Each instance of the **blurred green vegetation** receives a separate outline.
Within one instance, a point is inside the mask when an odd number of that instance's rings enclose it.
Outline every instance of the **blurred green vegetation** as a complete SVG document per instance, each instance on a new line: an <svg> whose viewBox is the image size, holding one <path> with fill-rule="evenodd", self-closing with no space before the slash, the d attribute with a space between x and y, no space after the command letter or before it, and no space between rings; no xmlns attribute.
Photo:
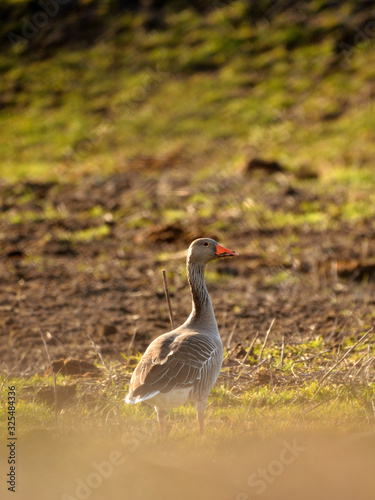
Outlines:
<svg viewBox="0 0 375 500"><path fill-rule="evenodd" d="M277 160L293 171L307 167L330 179L333 174L343 184L359 181L374 186L373 161L375 150L374 132L375 122L374 104L375 52L368 27L373 15L369 6L346 1L331 6L325 1L297 2L291 9L280 1L278 9L272 8L273 2L194 2L190 7L184 2L159 2L161 10L137 8L138 2L131 2L129 8L121 8L121 2L80 1L74 7L67 5L38 30L36 36L11 46L9 32L21 36L25 20L32 22L40 7L35 1L9 0L3 4L0 98L0 156L0 175L5 178L74 179L86 173L105 173L128 168L128 160L143 155L178 155L196 167L210 172L237 166L245 158L255 156ZM349 205L346 211L349 218L356 217ZM325 223L314 213L313 223Z"/></svg>

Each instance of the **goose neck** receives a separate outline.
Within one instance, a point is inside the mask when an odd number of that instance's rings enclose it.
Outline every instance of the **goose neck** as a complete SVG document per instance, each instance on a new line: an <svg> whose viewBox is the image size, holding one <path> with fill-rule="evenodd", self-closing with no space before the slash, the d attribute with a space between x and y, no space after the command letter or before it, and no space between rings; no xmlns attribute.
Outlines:
<svg viewBox="0 0 375 500"><path fill-rule="evenodd" d="M192 311L189 320L197 325L201 325L206 327L210 327L217 330L217 327L211 300L208 292L206 286L204 274L205 272L205 263L188 260L187 267L187 273L192 299Z"/></svg>

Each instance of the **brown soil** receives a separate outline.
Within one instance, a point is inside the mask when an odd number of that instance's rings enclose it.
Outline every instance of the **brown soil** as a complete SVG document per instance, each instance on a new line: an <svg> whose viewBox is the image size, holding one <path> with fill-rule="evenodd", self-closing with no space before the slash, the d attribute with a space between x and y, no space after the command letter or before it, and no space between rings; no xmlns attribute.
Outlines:
<svg viewBox="0 0 375 500"><path fill-rule="evenodd" d="M263 177L251 179L247 176L218 177L202 186L187 185L186 173L171 172L119 173L109 178L89 178L78 184L48 183L24 183L0 186L1 287L0 306L0 368L8 373L29 374L43 371L48 363L40 332L44 332L53 360L67 357L94 362L98 357L88 335L100 346L104 357L121 361L122 355L144 350L152 338L170 329L168 313L163 292L161 269L166 267L176 324L183 323L190 311L190 299L184 276L184 252L192 239L199 236L209 236L219 239L222 244L239 251L241 257L210 264L210 271L217 270L219 279L207 279L223 341L232 335L231 345L248 343L258 330L264 337L272 319L276 318L271 334L274 339L289 338L299 339L319 335L337 343L346 335L357 335L372 325L375 300L375 262L368 257L375 254L375 226L373 221L365 219L356 224L340 220L329 230L308 227L275 229L267 225L246 223L239 208L248 195L263 199L272 210L287 210L298 213L301 202L317 199L322 203L340 204L340 192L337 199L321 199L314 189L303 189L280 185L271 197L263 188ZM197 192L211 198L215 209L210 216L199 216L190 197ZM108 234L88 240L68 236L89 228L108 227ZM165 211L173 207L186 210L186 216L177 223L166 218ZM58 216L45 217L45 206L53 207ZM279 271L287 271L286 279L278 280Z"/></svg>

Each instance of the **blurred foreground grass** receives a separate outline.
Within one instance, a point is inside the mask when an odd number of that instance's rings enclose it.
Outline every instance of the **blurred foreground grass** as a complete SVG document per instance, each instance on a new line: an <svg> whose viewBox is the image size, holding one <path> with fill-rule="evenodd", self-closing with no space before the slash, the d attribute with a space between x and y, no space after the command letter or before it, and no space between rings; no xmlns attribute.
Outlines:
<svg viewBox="0 0 375 500"><path fill-rule="evenodd" d="M67 500L86 498L100 499L109 495L113 498L153 498L165 500L179 498L250 500L257 497L287 499L303 490L303 498L310 499L320 498L348 500L354 497L364 499L370 498L373 487L375 424L375 384L371 368L374 358L373 334L369 332L362 342L348 338L339 350L320 338L304 342L287 343L283 348L276 342L264 347L257 341L248 356L240 358L227 353L222 374L210 398L211 403L206 413L206 431L203 437L198 436L195 411L189 406L171 411L168 422L170 432L166 441L160 438L153 409L145 405L129 406L123 402L131 370L140 356L124 357L124 364L108 363L106 370L101 364L102 376L94 379L57 376L57 386L77 384L77 394L55 413L52 407L41 402L40 389L48 387L53 391L52 377L2 377L1 398L5 404L8 384L15 385L17 394L17 498L32 500L56 499ZM1 404L1 425L3 437L6 426L5 405ZM261 351L266 362L259 366ZM5 456L6 445L2 437L1 444ZM1 470L5 472L5 460L1 461Z"/></svg>

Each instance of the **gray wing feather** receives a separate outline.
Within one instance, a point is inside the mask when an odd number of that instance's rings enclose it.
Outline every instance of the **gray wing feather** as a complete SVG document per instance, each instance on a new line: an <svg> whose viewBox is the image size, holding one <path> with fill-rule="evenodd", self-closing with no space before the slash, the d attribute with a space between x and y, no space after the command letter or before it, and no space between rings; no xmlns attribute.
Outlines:
<svg viewBox="0 0 375 500"><path fill-rule="evenodd" d="M218 349L214 342L200 334L188 334L176 336L160 337L151 344L140 361L133 374L130 386L130 391L134 397L146 398L149 394L157 392L165 393L177 388L192 387L203 378L207 379L208 368Z"/></svg>

